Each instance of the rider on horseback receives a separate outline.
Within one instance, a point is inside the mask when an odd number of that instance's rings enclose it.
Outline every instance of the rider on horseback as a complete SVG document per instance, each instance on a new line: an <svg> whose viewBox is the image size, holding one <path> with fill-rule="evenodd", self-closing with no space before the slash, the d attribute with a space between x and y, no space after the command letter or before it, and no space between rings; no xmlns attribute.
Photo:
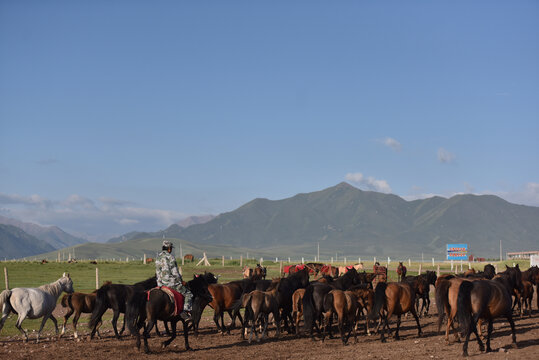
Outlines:
<svg viewBox="0 0 539 360"><path fill-rule="evenodd" d="M170 241L164 239L162 247L162 252L159 253L155 261L156 266L157 286L166 286L179 292L184 296L184 310L180 315L187 321L190 317L190 313L192 309L192 303L193 295L188 288L184 286L182 277L179 272L176 260L172 253L173 245Z"/></svg>

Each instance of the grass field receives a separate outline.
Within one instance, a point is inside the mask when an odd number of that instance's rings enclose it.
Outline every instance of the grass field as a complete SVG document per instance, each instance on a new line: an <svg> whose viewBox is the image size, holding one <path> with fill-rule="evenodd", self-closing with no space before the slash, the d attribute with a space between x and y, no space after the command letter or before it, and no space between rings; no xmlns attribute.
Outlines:
<svg viewBox="0 0 539 360"><path fill-rule="evenodd" d="M108 280L114 283L131 284L149 278L155 274L155 264L143 264L139 261L123 262L101 262L96 265L89 262L79 262L69 264L65 262L52 262L45 264L38 262L9 262L0 262L0 267L8 270L9 288L22 287L37 287L44 284L53 282L62 276L63 272L68 272L73 279L75 292L90 292L96 289L96 268L99 268L99 280L100 284ZM195 273L210 271L219 277L219 282L224 283L242 278L240 260L225 260L225 266L222 266L222 259L210 259L211 267L196 267L194 263L186 263L181 269L185 280L190 280ZM17 315L11 314L0 334L0 341L14 335L20 335L14 325ZM431 262L422 264L422 270L436 270L439 264L442 273L451 272L450 263L445 262L432 264ZM268 278L279 277L280 262L266 261L262 264L268 268ZM529 267L529 261L506 261L495 263L500 271L504 270L506 264L510 266L517 262L523 271ZM31 332L38 329L41 321L28 319L23 322L23 327ZM397 276L395 270L398 262L391 262L388 273L389 281L396 281ZM411 266L407 263L408 275L416 275L420 264L412 261ZM43 332L51 333L54 329L53 321L47 321ZM86 330L87 315L82 315L79 326L81 330ZM103 327L103 329L111 328L109 320L112 316L108 311ZM256 266L257 260L244 260L242 265ZM364 261L366 271L372 271L373 261ZM475 263L471 265L477 269L483 269L485 263ZM207 307L204 316L211 316L212 310ZM469 267L466 261L463 265L463 271ZM455 262L458 271L460 272L460 262ZM341 266L345 263L335 263L334 266ZM59 324L64 320L60 317ZM3 282L0 289L4 289Z"/></svg>

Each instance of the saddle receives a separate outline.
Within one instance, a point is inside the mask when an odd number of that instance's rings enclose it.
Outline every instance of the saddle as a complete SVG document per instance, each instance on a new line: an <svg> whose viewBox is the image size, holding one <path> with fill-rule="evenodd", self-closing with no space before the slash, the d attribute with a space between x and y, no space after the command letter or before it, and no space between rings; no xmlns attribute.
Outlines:
<svg viewBox="0 0 539 360"><path fill-rule="evenodd" d="M183 312L184 304L184 295L175 290L165 286L161 286L163 287L156 287L147 291L147 300L149 300L150 294L150 292L157 289L161 290L166 293L169 297L172 303L174 303L174 311L173 316L176 316Z"/></svg>

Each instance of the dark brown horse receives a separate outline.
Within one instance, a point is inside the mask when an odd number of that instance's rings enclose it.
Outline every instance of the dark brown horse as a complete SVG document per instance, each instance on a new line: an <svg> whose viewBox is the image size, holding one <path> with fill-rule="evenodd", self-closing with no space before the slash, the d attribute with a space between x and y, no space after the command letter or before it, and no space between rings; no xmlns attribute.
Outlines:
<svg viewBox="0 0 539 360"><path fill-rule="evenodd" d="M121 334L125 328L125 319L120 333L118 333L117 327L117 323L120 313L125 313L127 300L137 290L148 290L157 286L156 276L154 276L146 280L137 283L133 285L113 284L106 284L100 287L96 292L96 299L89 326L92 329L91 334L91 338L93 338L97 329L97 325L101 323L102 317L106 310L110 307L113 311L113 316L112 323L115 336L119 339Z"/></svg>
<svg viewBox="0 0 539 360"><path fill-rule="evenodd" d="M184 261L193 262L194 260L194 255L192 254L186 254L184 257Z"/></svg>
<svg viewBox="0 0 539 360"><path fill-rule="evenodd" d="M73 318L74 337L78 339L77 324L80 317L81 313L92 313L95 305L96 295L96 290L89 294L77 292L71 294L67 294L62 297L61 303L64 308L69 308L67 313L65 314L64 319L62 330L60 336L65 334L66 325L68 320L71 315L75 314ZM96 329L98 337L100 337L98 330L100 323ZM112 283L108 280L105 285Z"/></svg>
<svg viewBox="0 0 539 360"><path fill-rule="evenodd" d="M185 321L180 314L175 314L175 305L167 293L158 288L149 292L136 290L127 303L126 320L129 329L132 335L136 336L136 345L140 350L140 329L143 328L144 351L148 353L150 352L147 339L151 330L158 320L171 323L171 338L161 343L163 348L167 346L176 338L176 329L178 321L182 321L186 350L190 350L188 339L188 328ZM195 276L186 285L193 294L193 303L201 297L206 303L212 300L211 295L208 290L208 285L205 276ZM207 273L213 277L212 273ZM147 325L144 324L147 319Z"/></svg>
<svg viewBox="0 0 539 360"><path fill-rule="evenodd" d="M411 285L405 282L400 283L396 282L391 283L379 282L376 287L373 309L369 315L369 319L373 320L378 317L379 321L378 328L382 325L381 336L381 341L385 343L384 331L386 327L390 331L388 319L394 314L397 315L397 326L395 334L395 339L400 339L399 332L401 321L401 315L411 311L416 321L418 332L418 337L421 337L421 328L418 316L415 309L415 294Z"/></svg>
<svg viewBox="0 0 539 360"><path fill-rule="evenodd" d="M460 284L457 302L457 313L462 333L465 338L463 346L463 356L468 356L468 343L472 331L476 336L480 351L484 351L484 346L480 338L477 324L480 319L488 321L488 331L486 345L486 351L491 352L490 340L493 329L493 319L502 316L506 317L510 325L512 334L512 343L513 347L517 347L515 327L512 317L512 306L511 292L513 288L521 286L521 274L518 266L514 268L508 268L505 274L496 276L493 280L478 280L471 282L464 281Z"/></svg>
<svg viewBox="0 0 539 360"><path fill-rule="evenodd" d="M407 269L405 265L401 262L400 261L396 271L398 276L398 281L400 282L406 277Z"/></svg>
<svg viewBox="0 0 539 360"><path fill-rule="evenodd" d="M305 288L300 288L295 291L292 296L292 317L293 317L296 330L296 335L299 335L299 324L301 319L303 315L303 309L302 300L305 293Z"/></svg>
<svg viewBox="0 0 539 360"><path fill-rule="evenodd" d="M372 288L364 285L359 285L351 288L349 291L351 291L356 295L358 303L356 329L358 328L360 318L364 315L364 311L366 311L366 315L370 313L374 304L374 292ZM366 323L365 324L365 334L371 335L369 325L369 317L365 316Z"/></svg>

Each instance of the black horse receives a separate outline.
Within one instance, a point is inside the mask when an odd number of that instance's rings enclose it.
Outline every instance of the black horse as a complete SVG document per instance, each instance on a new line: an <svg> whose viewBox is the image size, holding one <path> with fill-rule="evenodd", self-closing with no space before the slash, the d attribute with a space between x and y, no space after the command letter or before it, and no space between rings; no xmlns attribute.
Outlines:
<svg viewBox="0 0 539 360"><path fill-rule="evenodd" d="M140 329L144 327L143 334L145 354L150 352L147 339L151 330L156 324L158 319L171 324L171 337L162 343L163 348L167 346L176 338L177 321L181 321L183 325L183 330L186 350L191 350L188 340L188 328L185 320L178 314L174 315L175 305L167 293L159 289L156 289L148 293L145 291L139 291L135 292L128 302L126 316L127 325L132 335L136 336L136 346L140 350ZM186 284L192 293L194 304L199 299L207 303L211 302L212 298L208 288L207 276L196 276ZM208 276L214 276L208 272ZM144 326L146 320L149 322Z"/></svg>
<svg viewBox="0 0 539 360"><path fill-rule="evenodd" d="M292 295L297 289L309 287L309 268L305 267L304 269L298 271L280 280L277 286L276 297L280 312L280 317L284 322L284 327L290 334L294 330L289 326L288 321L289 321L293 328L294 321L292 317Z"/></svg>
<svg viewBox="0 0 539 360"><path fill-rule="evenodd" d="M132 285L116 284L106 284L100 287L96 292L96 297L95 304L88 327L92 328L91 335L92 340L97 329L97 325L101 323L102 317L105 312L108 308L112 308L113 312L113 316L112 323L115 336L119 339L125 328L125 316L122 328L118 334L117 323L120 313L126 313L126 303L129 297L136 291L147 290L157 286L156 276Z"/></svg>

